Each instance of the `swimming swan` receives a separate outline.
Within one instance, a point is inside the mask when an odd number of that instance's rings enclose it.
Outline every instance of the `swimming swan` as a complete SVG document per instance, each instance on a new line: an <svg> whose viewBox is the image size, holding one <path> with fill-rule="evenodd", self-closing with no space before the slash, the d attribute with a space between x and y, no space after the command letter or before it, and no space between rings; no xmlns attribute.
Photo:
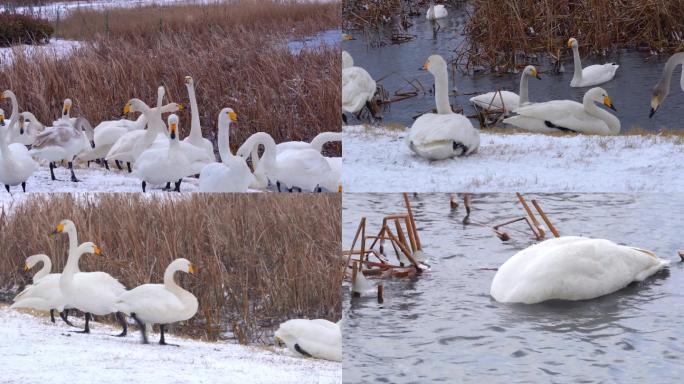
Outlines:
<svg viewBox="0 0 684 384"><path fill-rule="evenodd" d="M231 152L229 135L231 122L237 121L237 114L230 108L225 108L219 113L218 122L218 145L220 156L220 162L209 164L202 169L199 180L199 192L246 192L249 187L254 181L254 177L245 159L239 156L234 156Z"/></svg>
<svg viewBox="0 0 684 384"><path fill-rule="evenodd" d="M430 1L430 6L426 14L426 19L429 20L436 20L438 19L447 17L448 13L445 6L442 4L435 5L433 0Z"/></svg>
<svg viewBox="0 0 684 384"><path fill-rule="evenodd" d="M669 264L669 261L661 259L649 251L617 244L608 240L569 236L547 240L522 250L506 261L499 269L492 282L490 295L499 302L532 304L554 299L569 300L587 300L618 291L633 282L644 280Z"/></svg>
<svg viewBox="0 0 684 384"><path fill-rule="evenodd" d="M281 324L275 334L276 341L284 343L290 351L300 356L333 361L342 361L342 349L341 322L334 323L324 319L316 319L312 320L304 319L292 319Z"/></svg>
<svg viewBox="0 0 684 384"><path fill-rule="evenodd" d="M510 115L511 112L515 111L518 107L529 103L528 92L528 77L533 77L541 79L536 68L529 64L522 72L519 88L519 95L513 92L508 91L490 92L470 98L471 104L487 111L504 111L506 115ZM501 101L503 98L503 105Z"/></svg>
<svg viewBox="0 0 684 384"><path fill-rule="evenodd" d="M360 67L354 66L353 57L347 52L342 50L342 59L343 63L342 74L342 107L343 111L355 114L359 112L366 106L372 114L371 102L376 92L376 83L368 72L364 69Z"/></svg>
<svg viewBox="0 0 684 384"><path fill-rule="evenodd" d="M10 187L13 186L21 185L23 191L26 192L26 182L38 168L38 164L32 159L27 149L23 144L19 143L8 144L6 140L7 137L6 126L4 119L4 113L0 113L0 183L4 185L8 193L10 192ZM23 127L23 119L19 118L21 124Z"/></svg>
<svg viewBox="0 0 684 384"><path fill-rule="evenodd" d="M439 160L472 154L479 148L480 139L479 132L465 116L453 112L449 102L448 89L448 77L446 61L440 55L431 55L423 66L423 70L427 70L435 77L435 97L437 109L437 113L426 113L419 117L412 126L406 139L407 146L416 154L430 160Z"/></svg>
<svg viewBox="0 0 684 384"><path fill-rule="evenodd" d="M670 85L675 66L682 65L684 69L684 51L673 55L669 58L664 67L663 73L661 78L654 88L653 87L651 102L651 108L649 118L651 118L662 104L669 93ZM684 92L684 70L683 68L680 82L680 86Z"/></svg>
<svg viewBox="0 0 684 384"><path fill-rule="evenodd" d="M177 285L174 279L174 274L178 271L194 274L194 267L187 259L179 258L170 263L164 272L164 284L144 284L121 294L116 302L115 309L132 317L139 326L141 332L143 344L147 344L146 325L156 324L160 325L161 336L159 341L159 345L167 345L164 337L166 325L173 323L190 319L196 314L198 307L198 300L194 295Z"/></svg>
<svg viewBox="0 0 684 384"><path fill-rule="evenodd" d="M613 79L617 70L619 65L612 63L597 65L592 65L583 69L581 63L577 40L571 37L568 41L568 47L573 50L574 64L574 74L571 83L571 87L589 87L607 82Z"/></svg>
<svg viewBox="0 0 684 384"><path fill-rule="evenodd" d="M558 132L560 131L599 135L619 135L621 124L617 117L598 107L595 103L600 103L616 111L616 109L606 91L599 87L591 89L585 93L582 104L569 100L557 100L533 104L521 107L516 110L518 115L505 119L504 123L510 124L527 131L545 133Z"/></svg>

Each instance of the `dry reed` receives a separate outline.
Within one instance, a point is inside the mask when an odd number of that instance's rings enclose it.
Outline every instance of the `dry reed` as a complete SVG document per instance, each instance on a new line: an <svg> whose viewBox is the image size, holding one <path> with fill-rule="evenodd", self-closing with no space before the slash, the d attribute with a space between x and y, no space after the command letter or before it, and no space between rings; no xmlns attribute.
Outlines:
<svg viewBox="0 0 684 384"><path fill-rule="evenodd" d="M285 196L280 194L193 194L176 198L143 196L139 194L105 194L81 196L58 195L35 195L10 209L10 213L0 213L0 290L14 293L29 282L35 270L25 274L21 269L26 256L44 252L53 258L53 271L61 271L65 265L68 245L66 235L48 236L60 220L68 218L74 221L78 230L79 242L92 241L101 247L105 256L83 255L80 264L83 271L102 270L117 278L128 288L150 282L161 282L165 268L174 258L185 257L196 266L196 276L179 273L181 284L197 296L200 304L198 314L192 319L179 325L176 332L209 340L227 338L230 333L241 343L265 341L271 329L282 321L297 317L322 318L338 321L341 313L340 288L343 277L343 264L340 260L340 196L335 194Z"/></svg>

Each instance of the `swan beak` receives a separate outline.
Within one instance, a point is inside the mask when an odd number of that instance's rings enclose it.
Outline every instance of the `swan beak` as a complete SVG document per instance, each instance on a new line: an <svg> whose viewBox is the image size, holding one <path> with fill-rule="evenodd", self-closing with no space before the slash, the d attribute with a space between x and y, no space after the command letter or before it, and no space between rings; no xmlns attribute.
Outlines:
<svg viewBox="0 0 684 384"><path fill-rule="evenodd" d="M535 69L534 68L533 75L534 77L540 80L542 79L537 70Z"/></svg>
<svg viewBox="0 0 684 384"><path fill-rule="evenodd" d="M615 111L617 111L608 95L604 96L604 102L603 100L604 105L605 105L611 109Z"/></svg>
<svg viewBox="0 0 684 384"><path fill-rule="evenodd" d="M64 225L60 223L61 224L58 224L56 228L51 234L51 235L55 235L64 231Z"/></svg>
<svg viewBox="0 0 684 384"><path fill-rule="evenodd" d="M66 104L63 109L63 115L67 115L68 114L70 109L70 105L68 104Z"/></svg>
<svg viewBox="0 0 684 384"><path fill-rule="evenodd" d="M179 111L183 111L185 107L184 106L183 104L178 103L177 106Z"/></svg>
<svg viewBox="0 0 684 384"><path fill-rule="evenodd" d="M175 139L176 137L176 133L177 127L176 123L171 123L170 130L170 135L171 139Z"/></svg>
<svg viewBox="0 0 684 384"><path fill-rule="evenodd" d="M427 60L421 68L421 70L428 70L429 68L429 62L428 64Z"/></svg>
<svg viewBox="0 0 684 384"><path fill-rule="evenodd" d="M24 264L23 269L24 272L28 272L30 268L29 268L28 264Z"/></svg>
<svg viewBox="0 0 684 384"><path fill-rule="evenodd" d="M228 115L231 121L234 122L238 121L238 117L237 113L230 111L232 112L228 112Z"/></svg>
<svg viewBox="0 0 684 384"><path fill-rule="evenodd" d="M5 122L4 115L0 115L0 126L5 126Z"/></svg>
<svg viewBox="0 0 684 384"><path fill-rule="evenodd" d="M649 118L652 118L655 113L658 110L656 109L652 108L650 109Z"/></svg>
<svg viewBox="0 0 684 384"><path fill-rule="evenodd" d="M650 119L655 114L659 107L659 101L657 97L653 97L651 101L651 107L649 117Z"/></svg>
<svg viewBox="0 0 684 384"><path fill-rule="evenodd" d="M275 336L275 343L277 346L281 346L285 343L277 336Z"/></svg>
<svg viewBox="0 0 684 384"><path fill-rule="evenodd" d="M100 256L102 256L102 252L100 248L97 246L95 246L94 249L94 254Z"/></svg>
<svg viewBox="0 0 684 384"><path fill-rule="evenodd" d="M130 113L130 104L128 103L124 106L123 110L123 114L125 115L129 113Z"/></svg>
<svg viewBox="0 0 684 384"><path fill-rule="evenodd" d="M189 264L188 269L188 273L190 274L194 274L195 272L194 268L192 264Z"/></svg>
<svg viewBox="0 0 684 384"><path fill-rule="evenodd" d="M342 193L343 191L343 187L344 186L340 185L338 187L338 193Z"/></svg>

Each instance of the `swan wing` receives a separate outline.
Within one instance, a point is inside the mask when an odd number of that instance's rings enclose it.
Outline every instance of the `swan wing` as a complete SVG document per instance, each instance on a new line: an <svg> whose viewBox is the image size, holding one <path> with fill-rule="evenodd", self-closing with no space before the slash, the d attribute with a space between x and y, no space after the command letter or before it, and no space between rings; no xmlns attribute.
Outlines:
<svg viewBox="0 0 684 384"><path fill-rule="evenodd" d="M362 109L368 101L371 101L376 91L376 83L370 75L365 69L358 67L345 68L342 72L342 107L344 111L351 113L356 113Z"/></svg>
<svg viewBox="0 0 684 384"><path fill-rule="evenodd" d="M499 92L490 92L470 98L470 102L480 108L487 110L501 110L505 107L506 111L512 111L518 108L519 100L518 94L508 91L501 91L499 96Z"/></svg>
<svg viewBox="0 0 684 384"><path fill-rule="evenodd" d="M530 104L520 107L516 112L521 116L536 119L544 123L545 126L552 130L571 131L580 133L603 134L610 132L606 122L586 112L583 105L577 102L566 100L557 100L547 102ZM519 123L526 120L507 119L503 122L514 123L521 128L526 129L525 124Z"/></svg>
<svg viewBox="0 0 684 384"><path fill-rule="evenodd" d="M162 284L145 284L124 292L118 297L115 308L116 309L129 315L132 313L148 318L157 314L161 316L167 316L172 313L182 312L185 308L180 299L170 291Z"/></svg>
<svg viewBox="0 0 684 384"><path fill-rule="evenodd" d="M604 64L591 65L583 68L582 73L582 79L581 86L591 86L601 84L609 81L613 79L617 70L619 67L619 65L612 63Z"/></svg>
<svg viewBox="0 0 684 384"><path fill-rule="evenodd" d="M333 323L327 322L333 325L322 324L328 320L321 320L293 319L281 324L279 328L276 332L276 336L282 339L288 344L288 348L293 349L302 355L335 361L341 361L341 334L340 327Z"/></svg>

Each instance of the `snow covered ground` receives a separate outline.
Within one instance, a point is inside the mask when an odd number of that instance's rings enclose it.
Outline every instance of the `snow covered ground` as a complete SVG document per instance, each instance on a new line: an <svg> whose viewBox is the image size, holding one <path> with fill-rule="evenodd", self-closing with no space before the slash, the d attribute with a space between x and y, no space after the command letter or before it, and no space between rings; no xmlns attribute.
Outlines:
<svg viewBox="0 0 684 384"><path fill-rule="evenodd" d="M158 335L151 335L149 345L141 345L137 329L124 338L110 337L121 330L103 324L91 323L91 335L69 333L74 329L60 321L53 325L47 317L37 316L12 310L3 305L0 309L0 383L42 384L47 383L134 383L138 384L157 383L245 383L342 383L342 367L340 363L292 357L283 349L248 347L221 342L211 343L190 340L166 335L167 341L181 346L160 346L152 341L158 340ZM82 322L76 321L77 325L82 326Z"/></svg>
<svg viewBox="0 0 684 384"><path fill-rule="evenodd" d="M476 191L497 192L672 192L684 190L681 166L684 162L684 141L680 138L654 135L644 136L551 136L521 133L507 134L482 133L479 152L469 157L435 162L431 162L413 155L404 142L407 130L364 126L343 126L344 135L343 156L343 182L345 192L402 192L406 191L425 192Z"/></svg>
<svg viewBox="0 0 684 384"><path fill-rule="evenodd" d="M81 46L81 42L71 40L55 39L51 39L49 44L41 45L19 45L17 46L0 48L0 65L7 65L13 62L15 56L15 52L23 50L25 54L29 58L37 54L45 54L49 56L59 57L63 57L71 53L72 50Z"/></svg>

